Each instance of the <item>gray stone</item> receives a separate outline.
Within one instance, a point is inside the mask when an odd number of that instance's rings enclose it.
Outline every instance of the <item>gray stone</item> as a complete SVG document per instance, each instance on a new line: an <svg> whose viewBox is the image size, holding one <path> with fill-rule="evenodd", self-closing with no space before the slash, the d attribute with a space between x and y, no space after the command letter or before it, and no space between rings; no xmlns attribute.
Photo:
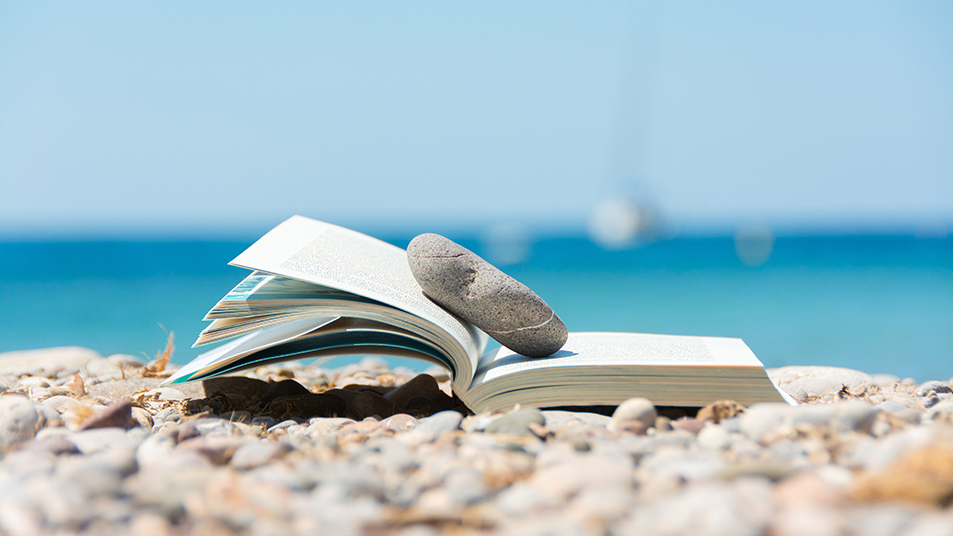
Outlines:
<svg viewBox="0 0 953 536"><path fill-rule="evenodd" d="M446 309L475 325L506 347L518 353L532 357L548 356L559 350L567 340L568 332L563 322L544 301L527 287L502 272L471 252L446 238L435 234L422 234L412 240L407 249L410 268L425 295Z"/></svg>
<svg viewBox="0 0 953 536"><path fill-rule="evenodd" d="M464 416L458 412L450 410L441 412L420 420L414 428L414 430L440 435L445 432L451 432L459 429Z"/></svg>
<svg viewBox="0 0 953 536"><path fill-rule="evenodd" d="M20 443L31 440L36 434L40 421L40 415L31 400L25 397L17 395L0 396L0 454L6 452L12 447Z"/></svg>
<svg viewBox="0 0 953 536"><path fill-rule="evenodd" d="M515 434L532 434L529 426L531 422L540 425L545 425L545 420L542 414L539 410L532 408L525 408L500 417L495 420L488 425L485 430L488 433Z"/></svg>
<svg viewBox="0 0 953 536"><path fill-rule="evenodd" d="M918 387L916 391L916 395L923 397L928 396L932 392L936 394L949 393L953 393L953 388L942 382L933 380L925 382Z"/></svg>

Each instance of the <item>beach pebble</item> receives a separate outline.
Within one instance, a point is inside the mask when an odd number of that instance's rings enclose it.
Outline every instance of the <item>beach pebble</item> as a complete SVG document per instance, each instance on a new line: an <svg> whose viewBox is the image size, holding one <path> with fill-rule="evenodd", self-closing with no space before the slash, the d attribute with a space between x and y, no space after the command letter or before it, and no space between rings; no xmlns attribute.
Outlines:
<svg viewBox="0 0 953 536"><path fill-rule="evenodd" d="M524 408L502 416L494 420L486 427L485 432L489 433L508 434L520 434L531 435L530 423L534 423L540 425L545 425L545 419L541 412L534 408Z"/></svg>
<svg viewBox="0 0 953 536"><path fill-rule="evenodd" d="M407 249L410 268L425 295L451 312L470 322L506 347L520 354L532 357L548 356L559 350L567 340L568 332L563 322L549 306L529 288L510 277L468 250L444 237L434 234L422 234L413 239Z"/></svg>
<svg viewBox="0 0 953 536"><path fill-rule="evenodd" d="M40 415L31 400L23 396L14 395L0 397L0 454L6 452L11 448L16 445L32 439L36 434L40 421Z"/></svg>
<svg viewBox="0 0 953 536"><path fill-rule="evenodd" d="M440 392L436 379L428 374L419 374L401 386L385 394L384 397L394 405L399 408L406 408L406 405L411 399L419 397L428 398Z"/></svg>
<svg viewBox="0 0 953 536"><path fill-rule="evenodd" d="M250 469L264 465L273 460L281 457L290 450L289 444L270 441L248 441L241 444L233 454L230 462L231 466L240 469Z"/></svg>
<svg viewBox="0 0 953 536"><path fill-rule="evenodd" d="M856 370L838 367L818 366L788 366L768 370L769 377L782 389L795 398L801 401L835 396L845 390L851 393L862 393L868 385L872 385L873 380L870 375Z"/></svg>
<svg viewBox="0 0 953 536"><path fill-rule="evenodd" d="M111 404L104 410L84 421L80 427L83 430L98 428L117 427L125 429L133 426L136 422L133 418L131 413L132 405L128 400L120 400Z"/></svg>
<svg viewBox="0 0 953 536"><path fill-rule="evenodd" d="M928 381L921 384L916 391L917 396L924 397L928 396L931 393L938 394L949 393L953 393L953 389L948 384L938 381Z"/></svg>
<svg viewBox="0 0 953 536"><path fill-rule="evenodd" d="M645 399L622 403L613 417L582 411L528 409L468 416L443 408L460 404L430 378L370 359L331 370L296 363L264 367L222 383L235 386L188 401L161 400L148 394L163 378L135 378L114 382L107 366L97 378L78 372L89 398L68 387L78 369L33 363L30 374L0 375L0 385L45 398L26 401L20 393L0 395L0 409L22 404L28 432L0 457L0 534L244 533L251 534L339 533L419 536L435 534L776 534L953 535L949 498L953 489L953 395L935 384L885 378L834 389L801 405L712 403L692 417L691 412L657 407ZM394 402L437 412L419 419L404 411L383 419L306 416L323 396L341 406L375 402L402 411ZM142 426L113 426L76 431L79 422L124 405L119 399L135 400L130 412ZM295 378L265 404L255 404L266 391L291 376ZM325 379L321 394L305 392L318 378ZM608 432L623 427L646 434ZM183 389L202 388L197 382L174 387ZM0 425L11 417L0 410Z"/></svg>
<svg viewBox="0 0 953 536"><path fill-rule="evenodd" d="M655 407L651 401L645 398L635 397L625 401L617 407L608 426L609 431L614 432L632 432L638 434L644 434L649 428L653 426L658 415Z"/></svg>
<svg viewBox="0 0 953 536"><path fill-rule="evenodd" d="M873 422L880 410L874 406L862 400L849 400L835 405L837 409L834 420L834 425L837 430L844 431L855 431L869 433Z"/></svg>
<svg viewBox="0 0 953 536"><path fill-rule="evenodd" d="M464 417L459 412L453 411L443 411L420 420L415 427L414 430L440 435L446 432L451 432L459 429L462 421Z"/></svg>

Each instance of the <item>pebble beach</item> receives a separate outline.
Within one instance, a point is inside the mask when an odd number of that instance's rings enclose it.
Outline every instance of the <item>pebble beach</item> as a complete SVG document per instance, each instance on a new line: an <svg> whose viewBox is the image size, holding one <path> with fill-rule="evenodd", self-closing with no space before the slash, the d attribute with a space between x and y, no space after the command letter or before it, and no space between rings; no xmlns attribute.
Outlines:
<svg viewBox="0 0 953 536"><path fill-rule="evenodd" d="M171 348L149 363L128 355L103 356L92 350L72 347L0 353L0 533L12 535L56 534L219 535L351 534L424 536L437 534L604 535L953 535L953 378L923 382L841 368L810 366L769 369L772 379L801 404L758 404L746 407L723 400L697 411L656 407L647 399L631 398L610 414L515 408L506 412L471 415L451 394L447 372L436 367L419 373L372 359L334 369L294 363L267 366L225 378L161 388L160 383L176 369L168 364Z"/></svg>

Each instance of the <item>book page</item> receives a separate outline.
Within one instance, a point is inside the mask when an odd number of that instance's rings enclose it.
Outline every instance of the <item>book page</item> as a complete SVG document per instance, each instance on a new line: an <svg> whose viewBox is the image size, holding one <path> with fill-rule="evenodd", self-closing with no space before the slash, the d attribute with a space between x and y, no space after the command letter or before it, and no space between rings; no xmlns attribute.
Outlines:
<svg viewBox="0 0 953 536"><path fill-rule="evenodd" d="M614 405L634 396L647 397L657 405L701 406L719 399L732 399L744 404L786 400L768 377L759 361L741 339L731 338L675 336L631 333L570 333L566 345L552 356L531 359L503 348L484 356L469 390L459 396L472 411L494 411L520 404L532 407Z"/></svg>
<svg viewBox="0 0 953 536"><path fill-rule="evenodd" d="M190 377L218 368L237 356L243 355L289 341L335 321L339 317L309 317L288 322L252 333L211 350L202 354L181 368L172 376L164 381L162 385L187 382Z"/></svg>
<svg viewBox="0 0 953 536"><path fill-rule="evenodd" d="M425 297L410 270L404 250L358 232L300 216L294 216L276 227L232 261L233 265L292 278L345 291L390 305L431 322L447 332L460 346L462 354L449 357L463 361L457 369L466 376L454 379L454 384L460 387L467 385L486 342L486 336L473 327L447 312Z"/></svg>
<svg viewBox="0 0 953 536"><path fill-rule="evenodd" d="M560 351L551 356L540 358L531 358L517 354L504 347L482 359L474 383L490 381L505 375L524 371L559 367L648 365L677 367L684 366L763 367L760 362L742 340L733 338L679 336L631 333L593 332L570 332L567 342Z"/></svg>

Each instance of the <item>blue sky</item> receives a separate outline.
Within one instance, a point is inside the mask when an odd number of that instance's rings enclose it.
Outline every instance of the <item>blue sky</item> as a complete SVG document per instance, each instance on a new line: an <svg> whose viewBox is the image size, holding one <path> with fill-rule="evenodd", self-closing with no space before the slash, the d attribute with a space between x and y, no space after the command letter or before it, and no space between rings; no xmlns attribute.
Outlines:
<svg viewBox="0 0 953 536"><path fill-rule="evenodd" d="M241 2L85 3L0 1L0 237L153 234L201 235L264 230L295 212L354 227L481 227L504 220L541 228L579 229L603 199L634 194L653 201L671 225L687 229L726 228L750 222L802 228L944 228L953 224L953 2L687 2L641 5L624 2L455 2L245 3Z"/></svg>

